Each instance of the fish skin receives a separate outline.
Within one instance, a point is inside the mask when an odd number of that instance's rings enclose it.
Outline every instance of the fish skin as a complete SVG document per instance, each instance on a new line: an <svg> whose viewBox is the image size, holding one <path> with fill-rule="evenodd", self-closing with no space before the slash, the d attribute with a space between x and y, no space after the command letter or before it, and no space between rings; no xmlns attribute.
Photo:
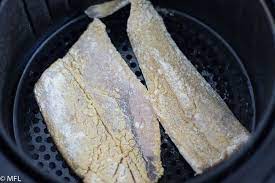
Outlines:
<svg viewBox="0 0 275 183"><path fill-rule="evenodd" d="M60 59L50 66L43 74L35 86L35 96L48 128L59 150L72 169L82 178L85 183L94 182L142 182L157 182L163 172L160 157L160 131L158 121L148 98L146 90L135 76L112 44L106 32L104 24L96 18L70 50L64 58Z"/></svg>
<svg viewBox="0 0 275 183"><path fill-rule="evenodd" d="M218 94L211 87L191 63L180 50L169 34L161 17L148 0L131 0L131 9L130 16L128 20L127 32L135 54L137 58L146 81L151 101L161 123L170 137L186 160L197 173L201 173L225 159L234 152L238 151L243 144L248 141L250 134L241 124Z"/></svg>

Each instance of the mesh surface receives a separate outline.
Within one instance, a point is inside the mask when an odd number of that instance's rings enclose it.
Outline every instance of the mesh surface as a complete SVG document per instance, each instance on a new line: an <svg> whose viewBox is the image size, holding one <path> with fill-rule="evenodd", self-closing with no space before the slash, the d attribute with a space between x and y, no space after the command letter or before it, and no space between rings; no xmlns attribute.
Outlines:
<svg viewBox="0 0 275 183"><path fill-rule="evenodd" d="M64 182L78 182L81 180L70 169L65 162L55 146L44 122L34 97L33 89L34 85L46 68L58 58L63 57L69 49L87 27L89 19L85 17L79 17L61 28L58 32L45 42L35 54L26 68L17 91L17 98L18 104L15 108L15 135L18 144L41 170L46 172ZM198 70L221 96L225 101L233 112L238 118L249 130L253 129L253 118L254 114L253 105L249 82L238 61L229 48L213 32L209 31L206 27L187 16L178 12L163 10L159 10L163 17L169 31L180 48L192 62ZM163 129L161 129L161 154L163 165L165 172L160 182L182 182L188 180L194 176L194 172L184 159L179 153L177 149ZM114 44L131 69L144 84L146 84L138 64L127 37L126 30L127 17L129 16L129 9L127 8L104 20L108 28L108 32Z"/></svg>

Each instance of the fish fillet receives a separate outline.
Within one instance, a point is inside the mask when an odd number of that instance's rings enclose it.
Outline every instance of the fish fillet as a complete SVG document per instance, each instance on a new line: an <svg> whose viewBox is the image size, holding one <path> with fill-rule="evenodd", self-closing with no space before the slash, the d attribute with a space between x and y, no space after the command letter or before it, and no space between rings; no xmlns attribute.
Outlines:
<svg viewBox="0 0 275 183"><path fill-rule="evenodd" d="M35 96L48 128L58 148L72 169L86 182L142 182L156 182L162 174L163 170L161 165L160 154L160 132L159 125L147 95L147 91L144 87L130 70L125 62L112 44L106 32L104 24L100 20L96 19L70 50L64 58L60 59L50 66L43 74L35 86Z"/></svg>
<svg viewBox="0 0 275 183"><path fill-rule="evenodd" d="M221 98L211 87L179 49L168 32L162 19L149 1L145 0L131 0L131 11L128 23L127 31L134 51L140 64L143 73L148 87L149 93L153 107L161 123L172 140L178 148L180 152L196 172L200 173L218 163L240 148L248 139L250 135L246 129L239 122Z"/></svg>

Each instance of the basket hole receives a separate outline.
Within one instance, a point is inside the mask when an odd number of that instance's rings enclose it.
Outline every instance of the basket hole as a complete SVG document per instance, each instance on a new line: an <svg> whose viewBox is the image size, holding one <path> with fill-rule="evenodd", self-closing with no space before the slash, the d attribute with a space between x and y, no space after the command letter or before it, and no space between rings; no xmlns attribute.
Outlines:
<svg viewBox="0 0 275 183"><path fill-rule="evenodd" d="M44 131L44 133L49 134L49 132L47 128L45 128Z"/></svg>
<svg viewBox="0 0 275 183"><path fill-rule="evenodd" d="M69 173L72 177L73 176L75 175L73 171L70 169L69 168Z"/></svg>
<svg viewBox="0 0 275 183"><path fill-rule="evenodd" d="M39 148L40 153L41 152L44 152L46 149L47 148L43 145L42 144Z"/></svg>
<svg viewBox="0 0 275 183"><path fill-rule="evenodd" d="M39 159L39 155L35 153L31 156L32 159L37 160Z"/></svg>
<svg viewBox="0 0 275 183"><path fill-rule="evenodd" d="M62 162L62 166L63 168L67 168L67 166L65 162Z"/></svg>
<svg viewBox="0 0 275 183"><path fill-rule="evenodd" d="M52 169L56 168L56 164L54 162L50 162L49 165L50 169Z"/></svg>
<svg viewBox="0 0 275 183"><path fill-rule="evenodd" d="M139 77L143 74L139 71L136 71L135 74L138 78Z"/></svg>
<svg viewBox="0 0 275 183"><path fill-rule="evenodd" d="M49 154L45 154L44 157L45 160L49 160L50 159L50 155Z"/></svg>
<svg viewBox="0 0 275 183"><path fill-rule="evenodd" d="M51 137L47 137L46 142L48 143L52 143L52 138Z"/></svg>
<svg viewBox="0 0 275 183"><path fill-rule="evenodd" d="M50 148L52 152L56 152L58 150L53 146Z"/></svg>
<svg viewBox="0 0 275 183"><path fill-rule="evenodd" d="M39 127L35 127L34 130L35 133L39 133L40 132L40 128Z"/></svg>
<svg viewBox="0 0 275 183"><path fill-rule="evenodd" d="M61 161L62 159L60 155L58 153L55 157L55 158L57 161Z"/></svg>
<svg viewBox="0 0 275 183"><path fill-rule="evenodd" d="M132 62L130 65L131 68L134 68L138 65L136 63Z"/></svg>
<svg viewBox="0 0 275 183"><path fill-rule="evenodd" d="M181 174L181 170L179 169L177 169L176 172L177 175L180 175Z"/></svg>
<svg viewBox="0 0 275 183"><path fill-rule="evenodd" d="M61 170L57 170L56 173L57 176L61 176L62 175L62 171Z"/></svg>
<svg viewBox="0 0 275 183"><path fill-rule="evenodd" d="M36 142L41 143L42 142L42 138L43 137L40 136L36 137L35 141L36 139Z"/></svg>
<svg viewBox="0 0 275 183"><path fill-rule="evenodd" d="M129 61L130 60L134 57L133 56L128 54L126 57Z"/></svg>

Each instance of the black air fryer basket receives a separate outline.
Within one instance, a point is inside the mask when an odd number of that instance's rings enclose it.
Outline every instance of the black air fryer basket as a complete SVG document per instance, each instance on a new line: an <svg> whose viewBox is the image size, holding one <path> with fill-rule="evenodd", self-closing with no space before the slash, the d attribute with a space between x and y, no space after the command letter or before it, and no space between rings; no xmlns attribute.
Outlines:
<svg viewBox="0 0 275 183"><path fill-rule="evenodd" d="M254 0L168 0L154 0L153 3L163 18L168 30L179 47L201 74L221 96L236 116L252 134L250 142L240 151L224 162L199 176L194 176L194 172L184 159L161 127L161 156L164 169L164 175L159 182L275 182L275 127L274 123L275 87L275 32L273 19L268 7L272 10L272 1ZM0 5L0 106L0 159L4 163L0 168L0 175L20 175L22 182L79 182L80 180L68 166L57 149L47 129L34 97L33 89L35 84L43 72L57 59L63 57L70 48L78 39L91 21L83 12L90 4L103 2L98 0L1 0ZM126 29L130 6L127 6L113 15L104 19L110 38L131 69L145 86L146 84L128 39Z"/></svg>

